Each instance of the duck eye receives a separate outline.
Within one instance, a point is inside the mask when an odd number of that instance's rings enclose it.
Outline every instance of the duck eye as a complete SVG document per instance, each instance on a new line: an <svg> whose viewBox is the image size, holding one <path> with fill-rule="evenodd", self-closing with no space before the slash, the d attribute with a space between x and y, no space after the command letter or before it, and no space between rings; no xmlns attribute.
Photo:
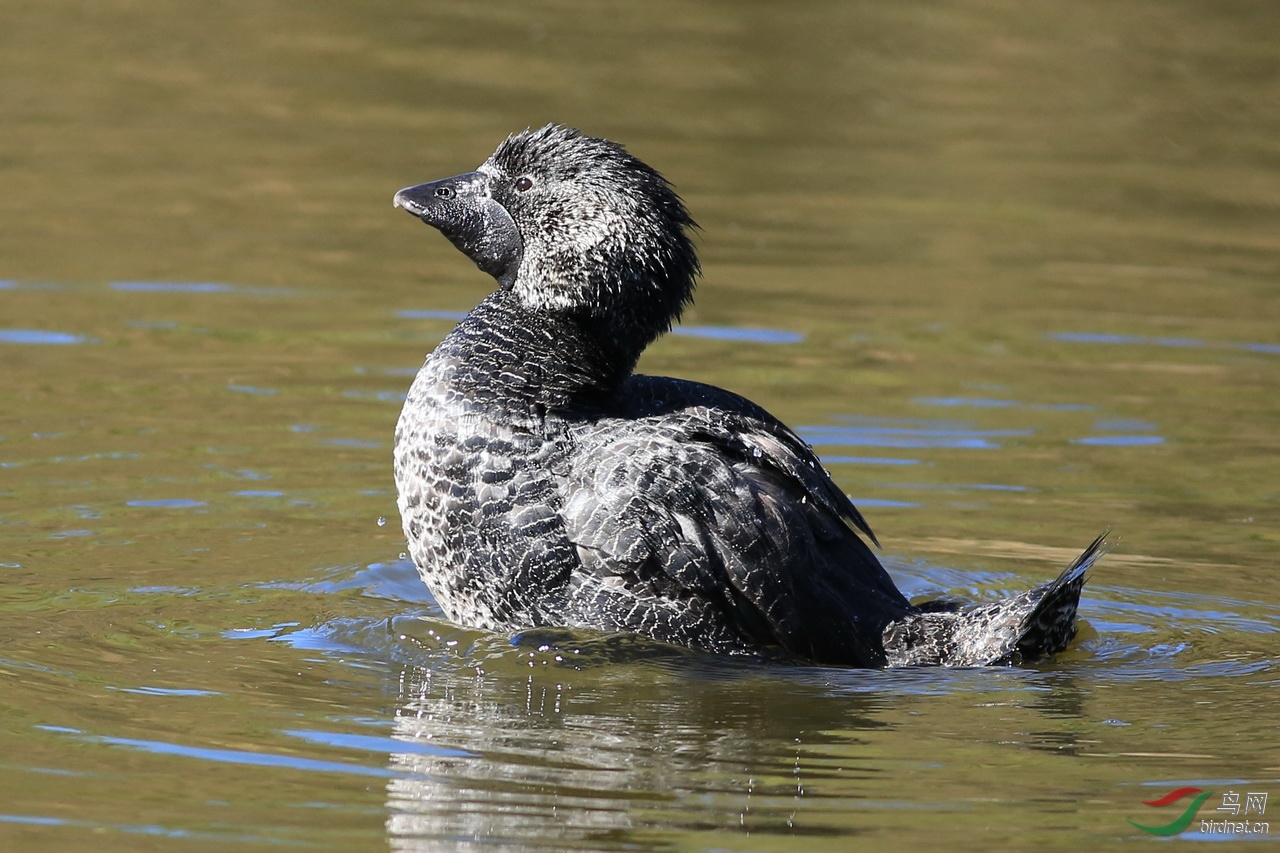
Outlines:
<svg viewBox="0 0 1280 853"><path fill-rule="evenodd" d="M514 186L517 191L522 193L532 188L533 182L528 176L523 176L514 181Z"/></svg>

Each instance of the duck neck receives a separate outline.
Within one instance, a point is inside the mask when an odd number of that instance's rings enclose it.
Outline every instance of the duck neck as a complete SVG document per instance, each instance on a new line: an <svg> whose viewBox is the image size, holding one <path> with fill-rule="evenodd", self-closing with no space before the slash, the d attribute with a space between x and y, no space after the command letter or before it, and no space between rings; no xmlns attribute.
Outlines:
<svg viewBox="0 0 1280 853"><path fill-rule="evenodd" d="M602 339L587 318L567 314L530 311L506 289L492 293L467 315L434 352L430 359L451 361L450 384L474 400L513 404L525 403L547 410L570 410L583 405L597 405L612 396L631 373L641 351L628 351L625 342Z"/></svg>

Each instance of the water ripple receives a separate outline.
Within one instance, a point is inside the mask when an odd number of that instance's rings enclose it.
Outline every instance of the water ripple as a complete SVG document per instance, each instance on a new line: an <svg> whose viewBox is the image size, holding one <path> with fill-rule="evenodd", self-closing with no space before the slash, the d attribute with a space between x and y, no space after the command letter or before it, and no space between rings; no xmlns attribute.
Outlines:
<svg viewBox="0 0 1280 853"><path fill-rule="evenodd" d="M236 288L228 284L204 282L129 281L118 281L108 284L112 290L127 292L171 292L194 293L222 293L233 292Z"/></svg>
<svg viewBox="0 0 1280 853"><path fill-rule="evenodd" d="M97 838L105 831L112 831L126 834L152 837L182 839L186 841L213 841L220 844L237 843L277 846L289 842L282 841L278 833L256 834L238 831L201 831L168 827L158 824L121 824L81 819L0 813L0 823L10 824L87 829Z"/></svg>
<svg viewBox="0 0 1280 853"><path fill-rule="evenodd" d="M1161 444L1165 442L1164 437L1152 435L1111 435L1109 436L1093 436L1071 439L1069 443L1082 445L1101 446L1148 446Z"/></svg>
<svg viewBox="0 0 1280 853"><path fill-rule="evenodd" d="M1017 485L985 483L887 483L883 485L894 488L945 490L1003 491L1008 492L1029 492L1028 487Z"/></svg>
<svg viewBox="0 0 1280 853"><path fill-rule="evenodd" d="M1074 403L1054 404L1034 404L1005 399L974 397L954 396L952 397L924 397L916 398L911 402L915 404L942 407L1005 408L1020 408L1045 411L1088 411L1096 409L1095 405Z"/></svg>
<svg viewBox="0 0 1280 853"><path fill-rule="evenodd" d="M104 689L122 692L150 696L199 697L224 695L217 691L189 688L191 689L167 688L144 686L131 688L108 686Z"/></svg>
<svg viewBox="0 0 1280 853"><path fill-rule="evenodd" d="M770 344L793 344L802 342L804 338L803 334L790 331L765 328L737 327L702 325L680 325L670 331L675 335L716 340L735 341Z"/></svg>
<svg viewBox="0 0 1280 853"><path fill-rule="evenodd" d="M340 773L387 778L398 775L383 768L306 758L274 753L195 747L163 741L105 736L83 735L83 740L156 754L186 757L204 761L268 767L313 772Z"/></svg>
<svg viewBox="0 0 1280 853"><path fill-rule="evenodd" d="M1140 345L1179 348L1200 348L1231 349L1268 354L1280 354L1280 344L1265 343L1209 341L1193 338L1167 337L1154 337L1124 334L1081 332L1060 332L1047 334L1050 339L1070 343L1113 345Z"/></svg>
<svg viewBox="0 0 1280 853"><path fill-rule="evenodd" d="M67 333L44 330L22 329L0 329L0 343L27 345L73 345L94 342L89 337Z"/></svg>
<svg viewBox="0 0 1280 853"><path fill-rule="evenodd" d="M312 743L384 754L403 753L448 757L478 758L478 754L465 750L444 747L418 741L403 740L386 737L306 730L284 730L284 734Z"/></svg>
<svg viewBox="0 0 1280 853"><path fill-rule="evenodd" d="M468 312L463 311L406 309L397 311L395 316L402 319L421 320L441 320L460 321L466 317Z"/></svg>
<svg viewBox="0 0 1280 853"><path fill-rule="evenodd" d="M812 446L864 446L909 449L994 449L1000 447L1000 443L989 439L1011 437L1022 437L1034 434L1034 430L978 430L940 424L930 428L890 424L835 426L802 426L797 429L798 434Z"/></svg>
<svg viewBox="0 0 1280 853"><path fill-rule="evenodd" d="M380 402L398 404L403 404L407 396L406 392L397 390L372 391L348 389L341 392L343 396L352 399L374 400Z"/></svg>
<svg viewBox="0 0 1280 853"><path fill-rule="evenodd" d="M821 460L827 464L852 464L898 466L919 465L921 460L905 458L883 457L870 457L846 455L821 455Z"/></svg>

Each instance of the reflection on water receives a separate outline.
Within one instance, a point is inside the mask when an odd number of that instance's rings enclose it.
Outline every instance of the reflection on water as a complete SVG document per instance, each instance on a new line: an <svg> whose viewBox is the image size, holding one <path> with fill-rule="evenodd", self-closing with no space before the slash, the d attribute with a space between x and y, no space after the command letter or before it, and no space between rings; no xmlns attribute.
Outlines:
<svg viewBox="0 0 1280 853"><path fill-rule="evenodd" d="M1162 444L1164 440L1162 436L1148 435L1108 435L1106 436L1093 436L1071 439L1072 443L1085 445L1106 446L1145 446Z"/></svg>
<svg viewBox="0 0 1280 853"><path fill-rule="evenodd" d="M204 501L190 499L172 498L168 499L138 500L126 501L126 506L141 508L188 509L206 506Z"/></svg>
<svg viewBox="0 0 1280 853"><path fill-rule="evenodd" d="M860 418L848 417L845 419L860 422L844 426L801 426L796 430L805 441L817 448L828 446L865 446L906 449L997 449L1002 445L994 439L1032 435L1031 430L977 430L969 424L915 419L908 421L893 421L877 418Z"/></svg>
<svg viewBox="0 0 1280 853"><path fill-rule="evenodd" d="M1107 587L1084 601L1091 620L1083 646L1058 666L1040 669L909 670L874 673L774 666L712 659L634 639L542 631L510 639L463 631L431 617L341 621L275 636L301 648L397 660L398 700L389 736L334 728L287 731L288 736L338 749L388 771L386 825L393 849L427 850L459 837L480 845L529 849L624 849L650 843L675 828L734 846L730 838L855 837L899 810L963 811L962 793L934 788L926 805L913 785L927 784L935 770L965 761L965 744L926 733L929 712L910 696L1017 714L1026 728L1008 743L1053 757L1097 754L1116 738L1105 730L1132 727L1142 715L1116 709L1116 716L1100 716L1097 696L1111 685L1253 678L1274 669L1277 661L1248 655L1200 663L1186 638L1222 631L1253 638L1280 632L1280 608L1191 595L1152 597L1145 592ZM917 564L903 587L945 591L962 573ZM396 576L410 585L411 564L402 560L352 575L348 581L383 585ZM970 594L984 598L1006 594L1018 579L990 577ZM340 588L328 582L308 589L332 595ZM377 720L360 726L385 730Z"/></svg>
<svg viewBox="0 0 1280 853"><path fill-rule="evenodd" d="M889 465L919 465L921 460L889 457L874 457L831 454L824 454L820 457L826 464Z"/></svg>
<svg viewBox="0 0 1280 853"><path fill-rule="evenodd" d="M672 328L672 334L683 336L716 340L737 341L770 344L790 344L803 342L804 336L800 333L768 328L741 328L721 326L693 325L680 325Z"/></svg>
<svg viewBox="0 0 1280 853"><path fill-rule="evenodd" d="M236 289L230 285L217 283L165 282L112 282L109 286L114 290L126 292L156 293L160 292L181 293L229 293Z"/></svg>
<svg viewBox="0 0 1280 853"><path fill-rule="evenodd" d="M441 320L460 321L465 317L467 312L461 311L453 311L418 309L404 309L396 312L396 316L402 319L417 320Z"/></svg>
<svg viewBox="0 0 1280 853"><path fill-rule="evenodd" d="M427 669L409 669L403 679L402 707L396 718L394 737L411 747L391 756L391 766L410 775L388 783L388 829L394 849L430 850L446 839L469 838L488 844L553 849L595 848L611 836L643 840L646 833L683 826L695 832L700 827L768 835L793 829L798 812L833 795L821 788L839 754L826 751L827 743L853 749L866 742L857 732L882 726L863 715L876 701L869 695L830 696L818 689L793 684L784 695L796 708L793 716L767 713L772 684L744 675L726 681L702 680L691 690L653 683L648 701L619 703L616 691L603 690L585 698L542 674L526 679L523 703L494 704L480 690L444 683ZM452 754L420 748L428 744L451 744ZM833 839L853 832L832 827L820 834ZM810 727L818 722L841 733L824 734ZM757 702L742 702L743 691L755 691ZM851 777L866 774L851 766ZM546 661L529 660L534 669Z"/></svg>
<svg viewBox="0 0 1280 853"><path fill-rule="evenodd" d="M83 336L59 332L28 329L0 329L0 344L53 345L70 345L90 342L90 339Z"/></svg>
<svg viewBox="0 0 1280 853"><path fill-rule="evenodd" d="M1017 401L1001 399L970 397L923 397L915 398L913 402L922 405L946 407L1011 408L1044 409L1054 411L1087 411L1097 408L1092 404L1069 403L1051 404L1030 404Z"/></svg>
<svg viewBox="0 0 1280 853"><path fill-rule="evenodd" d="M1134 335L1102 333L1060 332L1049 335L1051 339L1074 343L1113 345L1134 345L1182 348L1197 348L1234 349L1267 354L1280 354L1280 344L1268 343L1229 343L1186 338L1150 337Z"/></svg>
<svg viewBox="0 0 1280 853"><path fill-rule="evenodd" d="M391 775L389 771L353 764L320 761L288 755L194 747L163 741L88 735L70 729L42 727L47 730L79 736L83 741L160 755L178 756L203 762L222 763L251 766L286 768L311 773L347 773L365 776L385 777ZM169 691L162 695L210 695L206 692ZM156 694L154 690L140 692Z"/></svg>

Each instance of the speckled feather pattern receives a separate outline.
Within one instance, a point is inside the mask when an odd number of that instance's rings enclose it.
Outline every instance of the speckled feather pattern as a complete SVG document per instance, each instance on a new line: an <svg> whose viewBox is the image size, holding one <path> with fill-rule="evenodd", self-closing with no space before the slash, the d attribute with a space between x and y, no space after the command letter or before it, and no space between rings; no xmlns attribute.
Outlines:
<svg viewBox="0 0 1280 853"><path fill-rule="evenodd" d="M1103 551L1100 539L1055 582L1000 602L963 609L908 604L865 542L871 530L801 438L754 403L724 390L693 382L631 373L640 352L676 319L689 298L699 266L686 233L693 223L663 178L615 144L552 126L511 136L480 169L489 180L489 203L501 203L519 229L522 249L516 278L486 298L431 353L412 384L397 427L394 462L400 513L411 556L447 616L460 624L501 631L550 626L636 632L658 640L721 653L779 652L808 660L856 666L1008 664L1054 652L1070 641L1084 572ZM532 189L510 189L523 176Z"/></svg>
<svg viewBox="0 0 1280 853"><path fill-rule="evenodd" d="M1105 535L1098 538L1052 582L1002 600L977 606L931 609L926 605L921 611L894 622L884 632L887 663L891 666L939 665L968 666L1023 663L1066 648L1076 633L1075 615L1087 571L1106 551Z"/></svg>

